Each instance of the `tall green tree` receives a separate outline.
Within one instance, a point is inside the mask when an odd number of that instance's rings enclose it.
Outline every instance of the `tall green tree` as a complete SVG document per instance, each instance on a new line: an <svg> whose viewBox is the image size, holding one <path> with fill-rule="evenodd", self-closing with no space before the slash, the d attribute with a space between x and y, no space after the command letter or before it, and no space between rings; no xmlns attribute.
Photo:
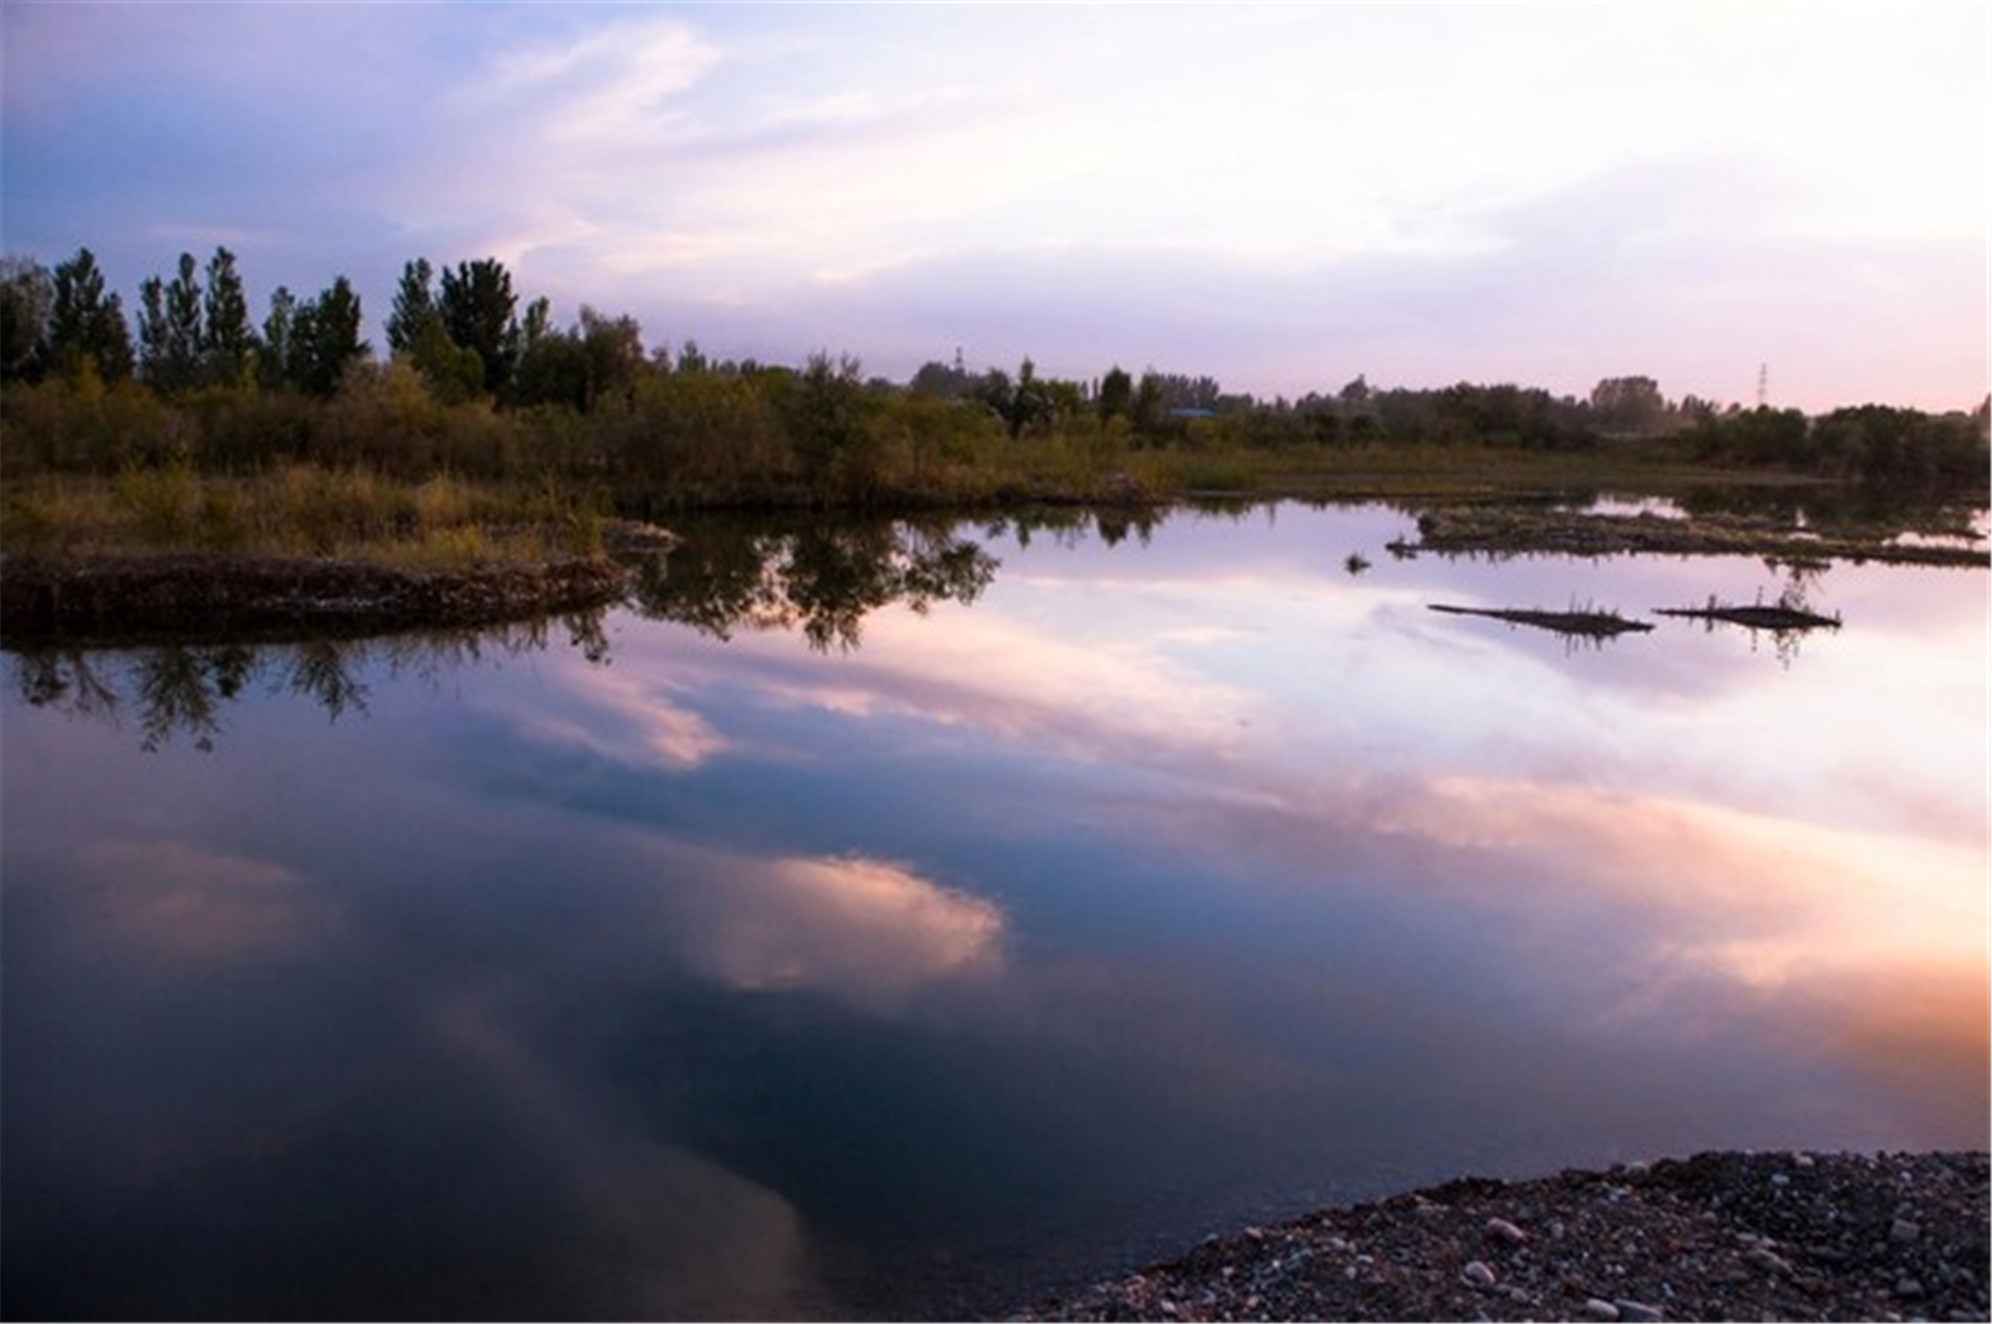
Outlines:
<svg viewBox="0 0 1992 1324"><path fill-rule="evenodd" d="M390 351L398 354L411 352L421 338L425 326L441 317L433 290L433 269L426 258L419 258L405 264L394 295L392 311L385 322Z"/></svg>
<svg viewBox="0 0 1992 1324"><path fill-rule="evenodd" d="M91 251L82 247L73 259L56 267L51 280L47 340L49 362L59 371L75 372L87 358L105 380L114 381L130 375L132 364L130 337L118 295L106 293L104 279Z"/></svg>
<svg viewBox="0 0 1992 1324"><path fill-rule="evenodd" d="M586 366L586 391L583 409L592 409L602 400L612 395L629 396L645 363L640 324L630 316L611 318L584 304L580 311L577 333Z"/></svg>
<svg viewBox="0 0 1992 1324"><path fill-rule="evenodd" d="M156 389L168 393L190 389L200 381L203 354L202 297L195 261L191 254L181 253L176 278L164 283L156 274L141 283L141 308L139 322L140 360L144 378Z"/></svg>
<svg viewBox="0 0 1992 1324"><path fill-rule="evenodd" d="M542 295L528 304L522 330L521 353L529 353L533 348L550 330L550 300Z"/></svg>
<svg viewBox="0 0 1992 1324"><path fill-rule="evenodd" d="M121 297L113 291L98 307L91 321L90 345L101 376L106 382L118 382L132 378L135 367L135 354L128 323L123 311Z"/></svg>
<svg viewBox="0 0 1992 1324"><path fill-rule="evenodd" d="M1130 410L1133 392L1133 383L1130 374L1116 364L1101 380L1098 403L1099 413L1103 419L1127 415Z"/></svg>
<svg viewBox="0 0 1992 1324"><path fill-rule="evenodd" d="M202 333L203 356L206 380L217 385L240 385L255 367L255 333L251 325L247 300L233 253L219 245L208 265Z"/></svg>
<svg viewBox="0 0 1992 1324"><path fill-rule="evenodd" d="M487 258L472 262L460 262L454 272L446 267L441 274L440 312L451 341L477 352L484 368L484 388L503 398L507 392L517 358L519 331L514 314L517 301L508 271L496 258Z"/></svg>
<svg viewBox="0 0 1992 1324"><path fill-rule="evenodd" d="M264 321L257 353L259 382L265 390L279 390L295 385L289 374L297 301L286 286L279 286L272 292L269 312Z"/></svg>
<svg viewBox="0 0 1992 1324"><path fill-rule="evenodd" d="M1666 414L1666 403L1656 380L1645 375L1601 379L1591 392L1590 403L1598 422L1605 427L1633 431L1649 430L1657 425Z"/></svg>
<svg viewBox="0 0 1992 1324"><path fill-rule="evenodd" d="M51 275L40 263L25 257L8 256L0 259L0 381L34 380L45 371L48 353L47 334L54 293Z"/></svg>
<svg viewBox="0 0 1992 1324"><path fill-rule="evenodd" d="M287 369L289 379L304 391L327 397L335 393L350 365L370 352L370 346L358 336L362 318L361 300L343 274L316 298L297 307L293 315Z"/></svg>

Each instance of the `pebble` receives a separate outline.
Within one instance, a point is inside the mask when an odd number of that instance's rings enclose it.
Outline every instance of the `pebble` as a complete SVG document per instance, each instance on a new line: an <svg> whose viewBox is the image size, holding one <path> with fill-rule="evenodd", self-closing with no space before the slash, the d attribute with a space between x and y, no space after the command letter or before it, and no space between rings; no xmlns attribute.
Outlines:
<svg viewBox="0 0 1992 1324"><path fill-rule="evenodd" d="M1790 1181L1789 1175L1782 1173L1774 1173L1770 1179L1773 1185L1782 1187L1788 1185Z"/></svg>
<svg viewBox="0 0 1992 1324"><path fill-rule="evenodd" d="M1492 1269L1484 1262L1477 1260L1467 1263L1461 1272L1461 1279L1469 1285L1482 1288L1492 1287L1495 1282L1495 1275Z"/></svg>
<svg viewBox="0 0 1992 1324"><path fill-rule="evenodd" d="M1791 1265L1781 1257L1759 1245L1747 1252L1745 1258L1752 1263L1771 1272L1790 1273Z"/></svg>
<svg viewBox="0 0 1992 1324"><path fill-rule="evenodd" d="M1524 1243L1528 1238L1526 1233L1514 1223L1504 1218L1494 1217L1487 1220L1486 1229L1488 1236L1517 1245Z"/></svg>
<svg viewBox="0 0 1992 1324"><path fill-rule="evenodd" d="M1923 1296L1924 1291L1923 1285L1917 1280L1911 1277L1904 1276L1898 1280L1894 1289L1895 1295L1905 1298L1911 1298Z"/></svg>
<svg viewBox="0 0 1992 1324"><path fill-rule="evenodd" d="M1637 1322L1637 1324L1656 1324L1664 1319L1663 1312L1658 1308L1637 1301L1621 1299L1614 1303L1620 1320Z"/></svg>
<svg viewBox="0 0 1992 1324"><path fill-rule="evenodd" d="M1899 1217L1893 1220L1890 1230L1890 1236L1893 1241L1900 1242L1915 1241L1920 1235L1921 1229L1917 1223Z"/></svg>
<svg viewBox="0 0 1992 1324"><path fill-rule="evenodd" d="M1616 1321L1619 1317L1619 1310L1613 1303L1596 1298L1589 1298L1584 1302L1583 1313L1586 1318L1603 1321Z"/></svg>
<svg viewBox="0 0 1992 1324"><path fill-rule="evenodd" d="M1793 1159L1795 1166L1804 1169L1814 1168L1815 1164L1814 1158L1809 1154L1801 1152L1794 1155Z"/></svg>

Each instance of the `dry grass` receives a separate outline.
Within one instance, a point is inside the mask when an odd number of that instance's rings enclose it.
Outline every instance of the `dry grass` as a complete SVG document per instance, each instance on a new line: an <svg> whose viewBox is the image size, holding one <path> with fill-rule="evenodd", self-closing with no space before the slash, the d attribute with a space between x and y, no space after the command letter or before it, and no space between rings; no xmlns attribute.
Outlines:
<svg viewBox="0 0 1992 1324"><path fill-rule="evenodd" d="M245 556L334 557L429 568L541 561L553 556L592 554L600 549L602 520L593 501L552 484L472 484L443 474L418 483L393 480L363 469L333 470L298 463L249 478L204 476L183 465L127 468L112 479L73 475L40 475L8 483L0 511L0 547L11 553L82 556L152 552L219 552Z"/></svg>

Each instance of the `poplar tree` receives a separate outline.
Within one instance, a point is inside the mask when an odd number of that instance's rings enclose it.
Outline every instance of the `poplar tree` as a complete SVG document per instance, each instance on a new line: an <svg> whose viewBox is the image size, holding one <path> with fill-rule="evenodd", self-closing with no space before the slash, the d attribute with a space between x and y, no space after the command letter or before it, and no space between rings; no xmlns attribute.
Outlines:
<svg viewBox="0 0 1992 1324"><path fill-rule="evenodd" d="M50 286L50 300L46 338L48 360L57 370L67 373L78 371L86 358L94 363L96 372L106 381L114 381L130 375L132 364L131 343L118 295L105 293L105 281L91 251L85 246L70 261L56 266Z"/></svg>
<svg viewBox="0 0 1992 1324"><path fill-rule="evenodd" d="M234 255L224 247L218 247L207 268L202 344L206 380L219 385L240 385L251 366L255 342L242 281L236 269Z"/></svg>
<svg viewBox="0 0 1992 1324"><path fill-rule="evenodd" d="M269 312L263 324L261 340L257 347L258 374L261 385L268 390L280 390L295 384L289 374L297 300L285 286L279 286L272 292Z"/></svg>
<svg viewBox="0 0 1992 1324"><path fill-rule="evenodd" d="M353 362L369 353L370 346L358 337L362 318L361 301L343 274L316 298L297 307L292 318L287 366L290 379L303 390L326 397L336 392L344 375Z"/></svg>
<svg viewBox="0 0 1992 1324"><path fill-rule="evenodd" d="M432 288L433 269L427 259L419 258L405 264L393 301L393 309L385 323L390 352L398 354L412 352L421 340L425 326L440 316Z"/></svg>
<svg viewBox="0 0 1992 1324"><path fill-rule="evenodd" d="M439 309L450 338L455 344L476 351L484 367L483 387L502 398L506 395L517 359L520 334L514 311L517 303L508 270L494 257L471 262L460 262L455 270L442 269Z"/></svg>
<svg viewBox="0 0 1992 1324"><path fill-rule="evenodd" d="M197 266L191 254L181 253L175 280L163 283L156 274L141 283L141 308L139 322L140 358L145 379L158 390L168 393L189 389L200 381L203 354L202 291L197 278Z"/></svg>

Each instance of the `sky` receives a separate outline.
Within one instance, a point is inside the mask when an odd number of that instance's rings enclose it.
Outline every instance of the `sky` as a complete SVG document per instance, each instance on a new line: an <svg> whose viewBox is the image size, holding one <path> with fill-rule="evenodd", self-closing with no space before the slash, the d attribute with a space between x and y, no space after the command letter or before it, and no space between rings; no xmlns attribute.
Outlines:
<svg viewBox="0 0 1992 1324"><path fill-rule="evenodd" d="M856 354L869 372L903 378L929 358L1011 367L1027 353L1050 375L1096 377L1112 364L1210 375L1261 395L1335 389L1361 372L1376 386L1514 380L1583 395L1602 376L1647 373L1669 394L1751 402L1766 364L1771 402L1816 410L1870 399L1940 409L1974 406L1986 390L1987 14L1982 6L1770 6L1181 8L30 4L0 6L0 245L51 264L88 243L129 305L142 277L223 243L237 253L258 311L277 283L309 293L348 273L363 295L374 345L402 262L498 256L567 323L584 303L639 319L651 344L696 338L709 355L792 362L819 348Z"/></svg>

